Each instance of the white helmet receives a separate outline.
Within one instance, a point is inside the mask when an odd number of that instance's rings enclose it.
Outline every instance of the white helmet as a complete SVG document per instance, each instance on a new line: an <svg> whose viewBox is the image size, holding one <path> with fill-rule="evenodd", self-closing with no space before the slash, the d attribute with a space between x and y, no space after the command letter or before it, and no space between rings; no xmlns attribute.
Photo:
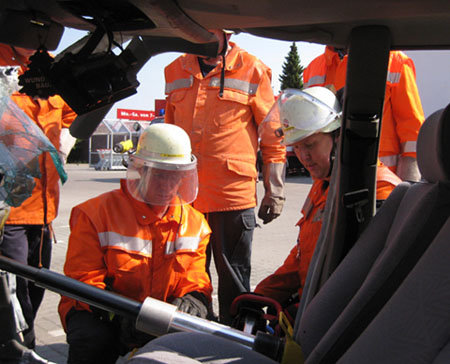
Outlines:
<svg viewBox="0 0 450 364"><path fill-rule="evenodd" d="M325 87L315 86L303 90L293 89L287 89L282 92L263 122L268 122L273 125L269 129L276 129L279 135L284 137L283 144L287 145L291 145L311 135L319 132L328 133L338 129L341 125L341 108L339 102L334 93ZM279 126L275 128L274 124ZM268 127L263 126L263 129Z"/></svg>
<svg viewBox="0 0 450 364"><path fill-rule="evenodd" d="M149 204L163 206L190 203L195 200L198 190L198 181L196 165L197 161L195 157L191 152L191 146L189 137L183 129L174 125L161 123L151 125L144 130L139 139L136 154L129 156L127 175L127 187L132 196L138 200Z"/></svg>

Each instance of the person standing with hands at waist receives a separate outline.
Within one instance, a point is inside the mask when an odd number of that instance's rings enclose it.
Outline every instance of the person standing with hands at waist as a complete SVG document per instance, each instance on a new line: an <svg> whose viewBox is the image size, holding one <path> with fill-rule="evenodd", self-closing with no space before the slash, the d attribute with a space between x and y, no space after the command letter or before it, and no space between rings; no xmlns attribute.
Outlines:
<svg viewBox="0 0 450 364"><path fill-rule="evenodd" d="M207 265L209 271L212 252L218 273L219 321L225 324L231 323L229 309L234 298L250 289L250 263L253 233L256 223L254 209L257 204L256 191L257 172L256 163L258 147L262 151L263 165L263 176L265 192L258 214L265 225L280 215L284 201L285 148L274 134L267 138L258 140L258 128L274 102L274 98L271 86L271 70L259 60L228 40L231 32L217 29L211 31L218 38L219 48L217 57L207 58L189 54L182 55L165 68L166 92L167 96L165 122L181 126L190 136L194 154L198 157L199 195L193 206L205 214L212 230Z"/></svg>

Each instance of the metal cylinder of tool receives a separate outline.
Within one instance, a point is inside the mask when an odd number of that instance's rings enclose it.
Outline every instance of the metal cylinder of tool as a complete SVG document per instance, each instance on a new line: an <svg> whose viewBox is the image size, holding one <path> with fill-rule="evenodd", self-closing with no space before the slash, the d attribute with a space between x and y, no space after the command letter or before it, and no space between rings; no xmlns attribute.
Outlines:
<svg viewBox="0 0 450 364"><path fill-rule="evenodd" d="M210 334L222 337L233 341L248 347L252 348L255 340L254 336L218 323L177 311L176 306L148 297L147 297L143 303L136 321L136 328L141 331L145 332L152 335L159 336L172 332L182 331L185 332L194 332Z"/></svg>

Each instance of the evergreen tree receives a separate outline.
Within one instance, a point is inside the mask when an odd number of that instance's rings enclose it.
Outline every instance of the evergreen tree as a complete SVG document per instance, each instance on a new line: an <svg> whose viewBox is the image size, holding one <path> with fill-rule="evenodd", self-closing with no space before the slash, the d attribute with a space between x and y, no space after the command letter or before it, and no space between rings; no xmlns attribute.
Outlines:
<svg viewBox="0 0 450 364"><path fill-rule="evenodd" d="M279 81L281 82L281 90L288 88L297 88L299 89L303 87L303 72L304 68L301 66L297 48L294 41L291 46L288 54L282 67L282 73L279 77Z"/></svg>

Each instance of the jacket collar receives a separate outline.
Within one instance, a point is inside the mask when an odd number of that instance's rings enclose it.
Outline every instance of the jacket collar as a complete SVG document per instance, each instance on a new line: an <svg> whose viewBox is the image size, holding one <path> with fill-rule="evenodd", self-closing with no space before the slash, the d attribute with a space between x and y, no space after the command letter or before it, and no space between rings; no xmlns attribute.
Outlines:
<svg viewBox="0 0 450 364"><path fill-rule="evenodd" d="M127 183L126 179L120 179L120 189L126 196L130 201L131 204L134 208L135 215L137 220L140 224L145 225L153 224L157 222L166 223L174 222L184 224L186 217L182 205L169 206L169 207L165 215L160 219L153 211L148 204L137 200L130 194L127 187Z"/></svg>
<svg viewBox="0 0 450 364"><path fill-rule="evenodd" d="M240 47L233 42L228 42L231 48L226 57L226 71L233 71L238 69L243 66L243 62ZM186 72L191 73L194 77L198 78L202 78L199 63L198 65L197 55L187 54L181 58L182 67ZM206 77L220 73L222 65L222 60L219 63Z"/></svg>

